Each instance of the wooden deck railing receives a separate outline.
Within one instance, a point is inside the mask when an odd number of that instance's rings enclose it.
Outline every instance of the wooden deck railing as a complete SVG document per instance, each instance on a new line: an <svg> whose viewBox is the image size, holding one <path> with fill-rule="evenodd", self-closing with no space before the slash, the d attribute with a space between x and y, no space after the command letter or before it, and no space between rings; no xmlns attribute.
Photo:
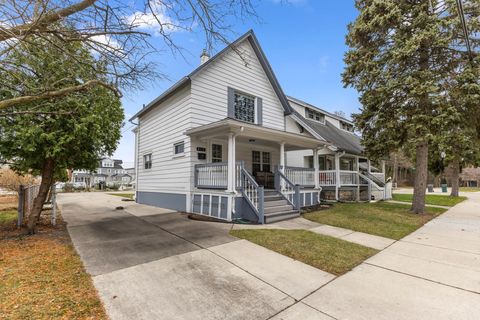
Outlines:
<svg viewBox="0 0 480 320"><path fill-rule="evenodd" d="M287 167L289 166L285 167L285 176L294 184L295 184L299 185L303 187L314 187L315 185L315 169L311 168L295 167Z"/></svg>
<svg viewBox="0 0 480 320"><path fill-rule="evenodd" d="M195 187L202 189L227 189L228 181L228 164L225 162L219 162L217 163L199 164L195 165L194 169L195 183ZM243 162L236 162L236 187L240 189L241 185L240 172L243 165Z"/></svg>

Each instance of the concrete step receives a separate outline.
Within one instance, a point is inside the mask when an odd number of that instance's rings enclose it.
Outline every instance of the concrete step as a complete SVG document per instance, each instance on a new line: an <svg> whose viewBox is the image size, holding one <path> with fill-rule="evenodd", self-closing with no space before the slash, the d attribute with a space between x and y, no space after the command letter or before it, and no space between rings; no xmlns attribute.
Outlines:
<svg viewBox="0 0 480 320"><path fill-rule="evenodd" d="M269 200L265 199L264 206L265 208L269 207L278 206L287 205L289 204L287 200L283 199L273 200Z"/></svg>
<svg viewBox="0 0 480 320"><path fill-rule="evenodd" d="M266 224L295 218L300 216L300 212L296 210L288 210L290 211L279 212L267 214L265 214L264 218Z"/></svg>
<svg viewBox="0 0 480 320"><path fill-rule="evenodd" d="M291 205L282 205L278 206L264 207L264 213L267 214L281 212L289 211L293 209L293 206Z"/></svg>
<svg viewBox="0 0 480 320"><path fill-rule="evenodd" d="M279 193L275 190L264 190L264 195L267 196L275 195L279 195Z"/></svg>

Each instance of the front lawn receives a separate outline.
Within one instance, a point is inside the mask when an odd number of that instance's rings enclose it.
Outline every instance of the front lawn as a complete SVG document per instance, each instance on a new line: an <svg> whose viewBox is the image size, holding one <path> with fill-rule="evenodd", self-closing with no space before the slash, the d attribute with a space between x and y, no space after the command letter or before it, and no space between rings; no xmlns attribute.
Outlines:
<svg viewBox="0 0 480 320"><path fill-rule="evenodd" d="M371 256L377 253L377 250L328 236L317 234L313 232L305 230L254 229L244 229L242 230L232 230L230 234L239 238L245 239L279 253L333 274L340 275L347 272Z"/></svg>
<svg viewBox="0 0 480 320"><path fill-rule="evenodd" d="M458 197L454 197L446 195L437 195L427 194L425 197L425 204L435 205L448 206L453 206L467 199L468 198L460 196ZM413 194L405 194L393 193L393 200L411 203L413 198Z"/></svg>
<svg viewBox="0 0 480 320"><path fill-rule="evenodd" d="M0 319L107 319L103 306L94 287L91 279L84 269L80 258L75 251L71 243L65 225L58 216L58 225L54 227L48 225L49 216L41 218L38 234L31 236L23 236L24 230L17 230L14 222L4 218L0 224ZM3 211L0 216L6 216Z"/></svg>
<svg viewBox="0 0 480 320"><path fill-rule="evenodd" d="M398 240L414 231L433 218L447 210L447 209L427 207L425 214L421 215L413 214L409 211L410 205L382 202L374 203L337 203L328 209L304 214L304 218L320 223L344 228Z"/></svg>
<svg viewBox="0 0 480 320"><path fill-rule="evenodd" d="M463 192L480 192L480 188L478 187L460 187L460 191Z"/></svg>
<svg viewBox="0 0 480 320"><path fill-rule="evenodd" d="M133 199L134 195L133 193L109 193L107 194L121 197L131 199Z"/></svg>

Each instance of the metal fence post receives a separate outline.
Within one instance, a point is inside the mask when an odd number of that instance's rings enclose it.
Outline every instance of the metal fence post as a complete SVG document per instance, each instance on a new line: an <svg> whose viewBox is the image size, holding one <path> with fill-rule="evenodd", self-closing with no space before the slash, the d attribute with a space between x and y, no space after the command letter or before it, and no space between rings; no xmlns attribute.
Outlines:
<svg viewBox="0 0 480 320"><path fill-rule="evenodd" d="M51 224L55 226L56 224L56 184L53 184L51 188L52 197L51 198L52 211L51 212Z"/></svg>
<svg viewBox="0 0 480 320"><path fill-rule="evenodd" d="M25 190L23 185L20 185L18 191L18 209L17 227L19 228L22 226L23 222L24 210Z"/></svg>

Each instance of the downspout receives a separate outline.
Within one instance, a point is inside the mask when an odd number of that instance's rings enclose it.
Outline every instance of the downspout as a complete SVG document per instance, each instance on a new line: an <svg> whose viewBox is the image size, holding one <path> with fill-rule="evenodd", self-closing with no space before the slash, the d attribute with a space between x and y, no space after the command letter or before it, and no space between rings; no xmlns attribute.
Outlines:
<svg viewBox="0 0 480 320"><path fill-rule="evenodd" d="M135 202L139 201L138 200L138 157L140 130L140 125L139 123L135 123L131 118L129 122L134 125L136 126L135 137L135 149L134 153L135 157L134 161L135 173Z"/></svg>

